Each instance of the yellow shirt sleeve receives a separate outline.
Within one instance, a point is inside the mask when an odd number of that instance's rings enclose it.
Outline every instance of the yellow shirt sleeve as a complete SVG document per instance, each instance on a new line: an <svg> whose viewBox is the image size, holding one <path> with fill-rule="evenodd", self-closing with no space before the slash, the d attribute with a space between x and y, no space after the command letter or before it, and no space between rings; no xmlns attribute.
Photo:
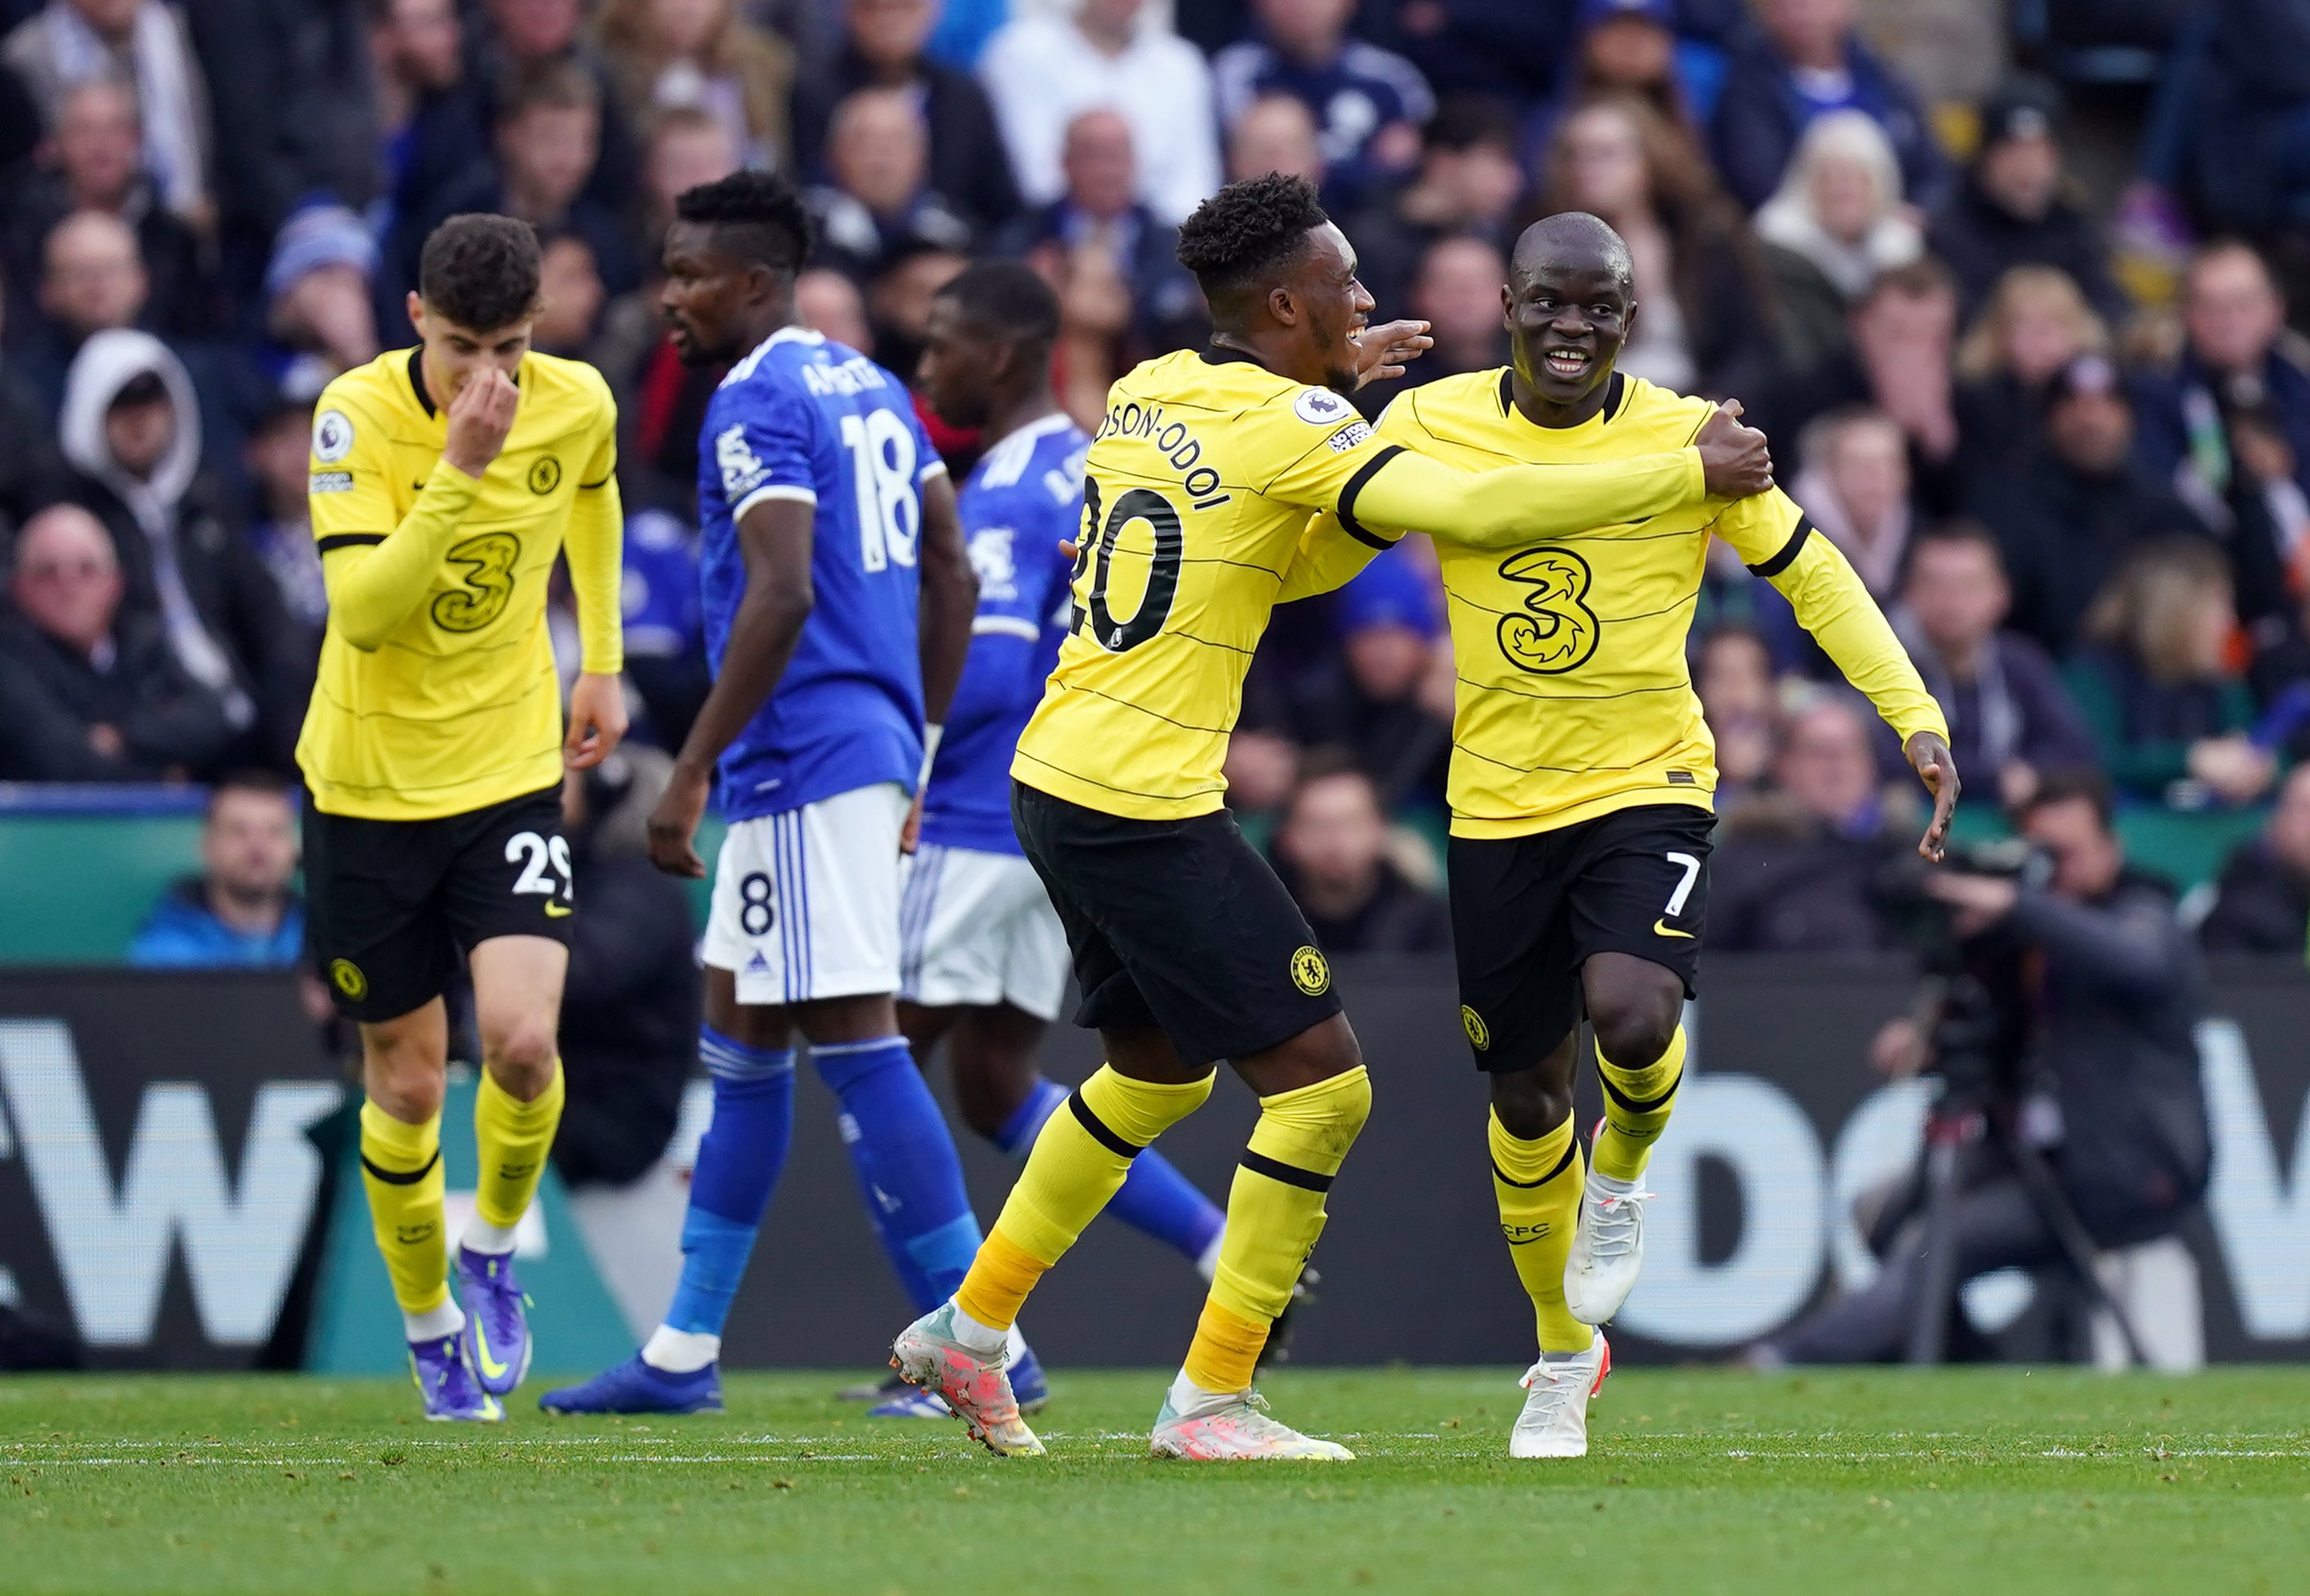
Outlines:
<svg viewBox="0 0 2310 1596"><path fill-rule="evenodd" d="M1767 579L1790 602L1801 624L1813 636L1852 686L1865 694L1904 742L1919 732L1931 731L1947 739L1948 728L1941 708L1927 691L1905 650L1854 569L1831 540L1819 533L1797 505L1776 488L1728 505L1713 529L1740 554L1752 573Z"/></svg>
<svg viewBox="0 0 2310 1596"><path fill-rule="evenodd" d="M616 478L615 404L605 390L602 396L602 438L580 480L571 511L564 548L578 614L584 672L612 675L622 670L621 501Z"/></svg>
<svg viewBox="0 0 2310 1596"><path fill-rule="evenodd" d="M345 427L344 443L317 438L308 478L308 504L330 605L328 624L356 649L373 650L424 601L466 510L478 496L482 483L443 459L437 461L421 494L405 516L395 517L390 481L391 447L382 425L333 394L324 394L323 412Z"/></svg>

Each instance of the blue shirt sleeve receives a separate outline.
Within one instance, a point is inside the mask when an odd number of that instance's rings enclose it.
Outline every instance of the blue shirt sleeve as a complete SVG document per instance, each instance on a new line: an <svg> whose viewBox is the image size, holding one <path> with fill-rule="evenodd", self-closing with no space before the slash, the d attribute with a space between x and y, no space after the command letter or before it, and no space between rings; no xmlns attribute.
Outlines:
<svg viewBox="0 0 2310 1596"><path fill-rule="evenodd" d="M755 379L723 392L711 424L711 445L723 495L734 523L761 501L783 499L815 505L817 498L812 456L820 418L816 408L788 385Z"/></svg>

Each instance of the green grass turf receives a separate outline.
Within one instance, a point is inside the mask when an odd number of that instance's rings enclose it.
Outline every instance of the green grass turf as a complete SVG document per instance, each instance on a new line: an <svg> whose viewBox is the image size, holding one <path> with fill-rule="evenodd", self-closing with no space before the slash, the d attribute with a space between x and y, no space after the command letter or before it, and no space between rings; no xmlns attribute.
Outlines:
<svg viewBox="0 0 2310 1596"><path fill-rule="evenodd" d="M830 1399L823 1375L736 1376L725 1417L551 1421L534 1411L534 1381L502 1429L456 1429L417 1422L406 1384L285 1377L0 1380L0 1589L7 1592L1576 1592L1604 1596L1942 1592L2292 1592L2310 1589L2310 1371L2271 1369L2110 1380L2072 1371L1837 1372L1759 1377L1724 1372L1623 1371L1594 1410L1592 1456L1572 1463L1512 1464L1503 1444L1520 1395L1508 1371L1286 1372L1268 1387L1280 1416L1357 1447L1355 1464L1203 1466L1148 1462L1142 1439L1162 1375L1064 1371L1040 1425L1054 1454L1045 1462L997 1462L968 1443L957 1425L872 1423Z"/></svg>

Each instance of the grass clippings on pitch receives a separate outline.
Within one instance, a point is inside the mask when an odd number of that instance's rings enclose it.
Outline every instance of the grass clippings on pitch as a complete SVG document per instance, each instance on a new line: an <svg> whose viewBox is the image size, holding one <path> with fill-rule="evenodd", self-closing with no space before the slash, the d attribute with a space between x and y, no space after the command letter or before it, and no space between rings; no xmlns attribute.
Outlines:
<svg viewBox="0 0 2310 1596"><path fill-rule="evenodd" d="M1269 1387L1278 1416L1357 1448L1355 1464L1210 1466L1150 1462L1143 1442L1163 1375L1062 1371L1039 1426L1052 1457L1003 1463L980 1452L954 1424L877 1423L829 1399L826 1375L735 1376L725 1417L551 1420L534 1412L535 1379L517 1396L514 1422L488 1430L423 1424L406 1383L283 1377L0 1379L0 1591L52 1592L546 1592L951 1593L999 1592L1557 1592L1603 1596L2054 1593L2290 1592L2310 1589L2310 1373L2231 1369L2181 1379L2056 1372L1621 1372L1594 1411L1592 1456L1575 1463L1511 1463L1504 1440L1521 1396L1511 1371L1289 1372Z"/></svg>

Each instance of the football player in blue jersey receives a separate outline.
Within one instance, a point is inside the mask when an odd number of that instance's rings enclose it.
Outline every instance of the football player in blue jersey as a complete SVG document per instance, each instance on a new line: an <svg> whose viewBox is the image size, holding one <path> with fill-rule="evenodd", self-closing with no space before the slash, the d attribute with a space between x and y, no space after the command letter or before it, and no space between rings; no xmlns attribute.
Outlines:
<svg viewBox="0 0 2310 1596"><path fill-rule="evenodd" d="M1072 562L1060 545L1076 534L1090 438L1055 403L1049 372L1060 318L1056 298L1038 274L1020 264L992 261L973 265L933 297L916 386L942 421L982 432L988 447L957 498L979 594L969 653L920 807L920 846L908 860L902 895L899 1021L920 1061L945 1043L960 1112L971 1129L1020 1161L1068 1090L1039 1072L1033 1056L1064 996L1072 962L1060 921L1012 829L1010 769L1020 734L1039 700L1070 621ZM1136 1158L1109 1211L1182 1253L1207 1279L1216 1264L1224 1213L1159 1153L1150 1150ZM881 1387L855 1387L845 1395L887 1397L876 1415L947 1418L942 1401L893 1378Z"/></svg>
<svg viewBox="0 0 2310 1596"><path fill-rule="evenodd" d="M699 1054L713 1080L714 1120L699 1149L683 1231L682 1279L664 1322L632 1359L581 1385L547 1393L541 1406L564 1413L718 1410L720 1335L789 1144L795 1031L838 1105L868 1211L911 1297L932 1306L957 1286L980 1242L952 1140L898 1026L900 842L968 649L977 595L951 483L899 379L855 351L793 325L793 280L809 248L809 222L792 187L761 173L742 172L683 193L665 243L663 307L677 351L694 364L736 360L708 406L700 446L700 558L708 649L716 679L678 755L671 787L649 820L648 849L662 870L697 879L707 870L690 846L717 773L727 834L716 864L704 953L707 993Z"/></svg>

